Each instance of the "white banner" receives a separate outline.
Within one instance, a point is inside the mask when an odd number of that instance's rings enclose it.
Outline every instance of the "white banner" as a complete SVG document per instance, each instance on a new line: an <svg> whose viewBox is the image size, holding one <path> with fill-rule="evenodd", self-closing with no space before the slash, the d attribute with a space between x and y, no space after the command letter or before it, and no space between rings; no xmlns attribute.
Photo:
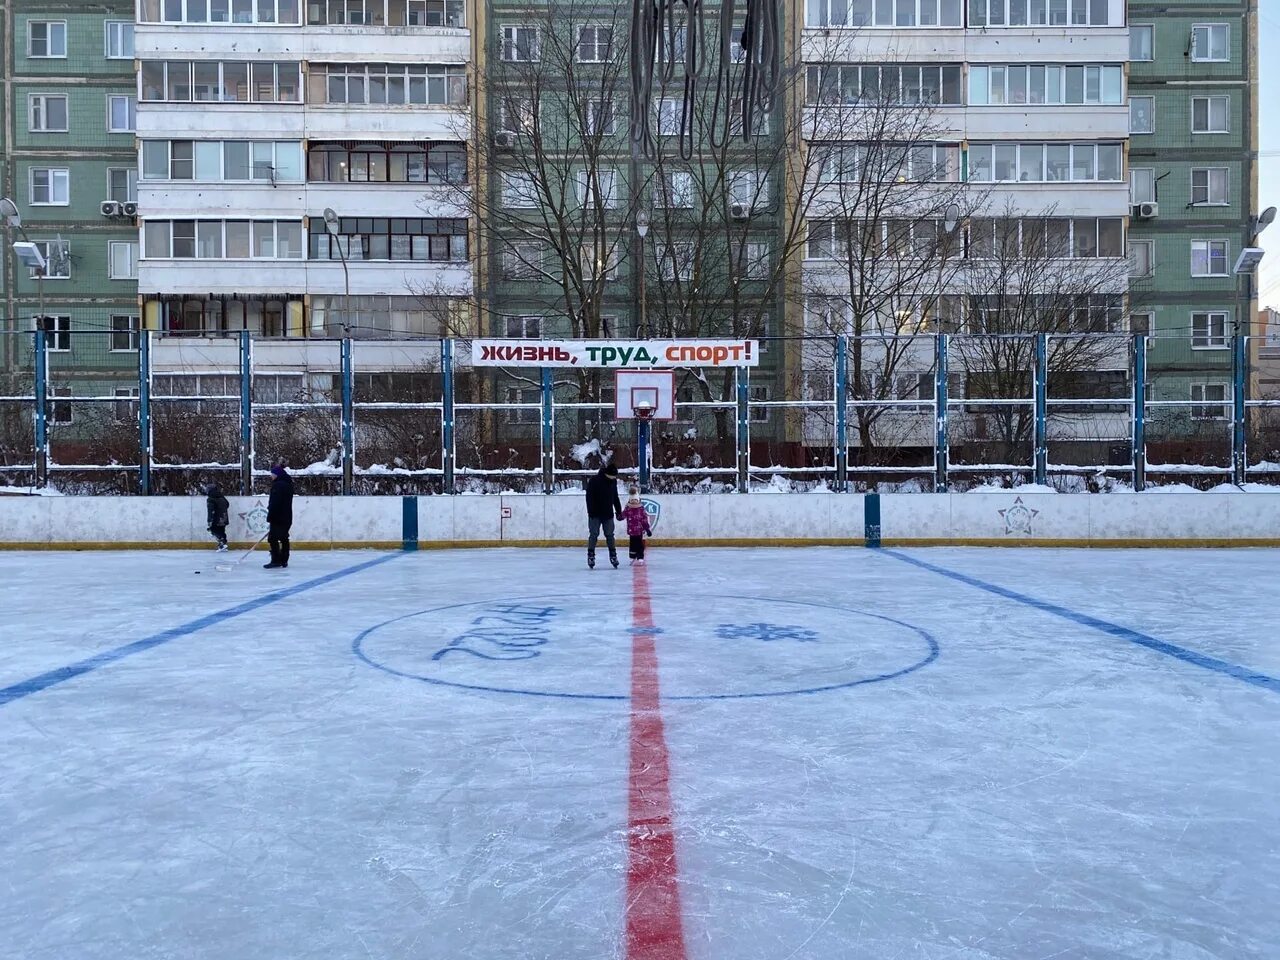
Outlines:
<svg viewBox="0 0 1280 960"><path fill-rule="evenodd" d="M472 341L472 362L476 366L600 367L618 369L642 369L677 367L753 367L759 364L759 343L755 340L698 339L625 341L599 340L537 341L523 340L477 340Z"/></svg>

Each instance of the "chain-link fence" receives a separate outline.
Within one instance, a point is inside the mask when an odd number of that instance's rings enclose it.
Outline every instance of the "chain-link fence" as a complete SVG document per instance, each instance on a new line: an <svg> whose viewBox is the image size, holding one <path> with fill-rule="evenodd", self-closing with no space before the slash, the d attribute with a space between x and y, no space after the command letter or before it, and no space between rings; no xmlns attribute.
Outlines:
<svg viewBox="0 0 1280 960"><path fill-rule="evenodd" d="M650 487L663 491L839 490L934 491L1038 483L1064 490L1097 490L1179 483L1203 488L1226 482L1267 482L1280 475L1280 349L1229 336L1192 355L1181 340L1115 335L990 336L954 335L780 338L761 341L757 365L675 369L674 419L652 424ZM0 379L0 486L50 485L68 493L193 493L214 479L229 491L261 491L275 462L288 464L302 493L408 494L558 490L575 488L606 461L638 473L636 423L615 417L615 370L597 367L474 366L468 340L357 340L166 337L123 329L5 335L11 370Z"/></svg>

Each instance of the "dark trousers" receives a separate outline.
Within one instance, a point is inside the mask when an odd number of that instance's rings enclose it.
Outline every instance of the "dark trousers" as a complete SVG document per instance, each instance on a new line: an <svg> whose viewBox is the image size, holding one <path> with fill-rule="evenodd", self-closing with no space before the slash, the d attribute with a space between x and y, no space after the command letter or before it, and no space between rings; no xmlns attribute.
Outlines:
<svg viewBox="0 0 1280 960"><path fill-rule="evenodd" d="M211 525L209 529L214 538L219 544L224 545L227 543L226 530L226 524L220 525Z"/></svg>
<svg viewBox="0 0 1280 960"><path fill-rule="evenodd" d="M642 535L633 535L629 537L629 557L632 559L644 559L645 549L645 537Z"/></svg>
<svg viewBox="0 0 1280 960"><path fill-rule="evenodd" d="M611 558L616 556L615 527L615 519L613 515L601 517L589 517L589 538L587 547L589 556L594 556L598 540L599 534L603 531L609 553Z"/></svg>
<svg viewBox="0 0 1280 960"><path fill-rule="evenodd" d="M288 565L290 552L289 531L289 526L274 524L269 527L268 540L271 553L271 561L284 566Z"/></svg>

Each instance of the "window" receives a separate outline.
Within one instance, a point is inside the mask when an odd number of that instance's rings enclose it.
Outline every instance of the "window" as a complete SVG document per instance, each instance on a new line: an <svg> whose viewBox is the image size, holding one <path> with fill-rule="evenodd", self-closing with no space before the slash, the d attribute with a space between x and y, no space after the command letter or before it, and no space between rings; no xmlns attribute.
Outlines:
<svg viewBox="0 0 1280 960"><path fill-rule="evenodd" d="M143 0L139 14L139 22L159 23L268 24L300 24L300 0L186 0L185 11L183 0ZM327 0L331 9L343 7L354 10L362 7L362 0ZM310 5L314 10L321 4L313 0ZM344 22L371 22L352 18Z"/></svg>
<svg viewBox="0 0 1280 960"><path fill-rule="evenodd" d="M750 242L743 245L743 276L749 280L768 280L770 275L770 245L766 242Z"/></svg>
<svg viewBox="0 0 1280 960"><path fill-rule="evenodd" d="M594 169L579 169L575 171L575 193L579 205L596 207L611 208L617 203L617 171L610 168Z"/></svg>
<svg viewBox="0 0 1280 960"><path fill-rule="evenodd" d="M116 280L136 280L139 245L136 241L109 241L109 279Z"/></svg>
<svg viewBox="0 0 1280 960"><path fill-rule="evenodd" d="M523 404L527 406L506 409L506 423L511 424L536 424L540 422L542 397L540 390L509 387L506 391L506 404Z"/></svg>
<svg viewBox="0 0 1280 960"><path fill-rule="evenodd" d="M105 24L105 56L109 59L121 59L132 60L135 54L134 41L134 23L130 21L121 21L107 20Z"/></svg>
<svg viewBox="0 0 1280 960"><path fill-rule="evenodd" d="M1225 205L1229 204L1228 183L1228 168L1199 168L1191 170L1191 204L1196 205Z"/></svg>
<svg viewBox="0 0 1280 960"><path fill-rule="evenodd" d="M321 218L313 218L310 223L310 259L350 260L441 262L466 262L469 256L467 220L459 218L357 218L341 217L333 235Z"/></svg>
<svg viewBox="0 0 1280 960"><path fill-rule="evenodd" d="M1130 168L1130 203L1135 204L1157 201L1155 173L1153 168Z"/></svg>
<svg viewBox="0 0 1280 960"><path fill-rule="evenodd" d="M502 197L503 204L508 207L529 209L537 206L537 190L532 176L525 173L508 173L501 173Z"/></svg>
<svg viewBox="0 0 1280 960"><path fill-rule="evenodd" d="M28 24L28 56L32 58L65 58L67 54L67 21L52 21L30 20Z"/></svg>
<svg viewBox="0 0 1280 960"><path fill-rule="evenodd" d="M233 141L147 140L142 143L143 180L192 180L204 182L303 182L302 147L298 141ZM375 147L383 161L381 179L386 180L385 151L384 147ZM320 152L315 160L322 163L324 154ZM344 174L348 172L347 167L341 167ZM350 159L344 152L343 159Z"/></svg>
<svg viewBox="0 0 1280 960"><path fill-rule="evenodd" d="M755 170L739 170L728 173L728 199L730 204L743 206L749 210L760 210L769 204L769 184L766 172Z"/></svg>
<svg viewBox="0 0 1280 960"><path fill-rule="evenodd" d="M687 241L676 241L665 245L655 244L655 256L659 259L660 275L664 281L687 281L691 279L693 271L695 244Z"/></svg>
<svg viewBox="0 0 1280 960"><path fill-rule="evenodd" d="M302 103L300 63L296 61L277 62L215 61L148 61L142 61L140 73L141 100L145 102L265 102ZM322 66L318 65L313 75L322 82L325 76Z"/></svg>
<svg viewBox="0 0 1280 960"><path fill-rule="evenodd" d="M1130 49L1130 61L1153 61L1153 25L1131 25L1129 29Z"/></svg>
<svg viewBox="0 0 1280 960"><path fill-rule="evenodd" d="M609 26L580 26L578 33L577 58L579 63L601 63L608 62L611 58L611 52L613 28Z"/></svg>
<svg viewBox="0 0 1280 960"><path fill-rule="evenodd" d="M1224 277L1228 275L1228 240L1191 240L1191 277Z"/></svg>
<svg viewBox="0 0 1280 960"><path fill-rule="evenodd" d="M861 103L913 106L921 104L962 105L962 67L958 64L890 64L842 65L808 66L806 74L806 97L809 104L857 105Z"/></svg>
<svg viewBox="0 0 1280 960"><path fill-rule="evenodd" d="M30 205L53 205L64 206L70 203L70 183L69 170L65 168L32 168L29 173L30 181Z"/></svg>
<svg viewBox="0 0 1280 960"><path fill-rule="evenodd" d="M1229 416L1227 403L1228 389L1226 384L1195 383L1190 386L1191 406L1191 419L1196 420L1226 420Z"/></svg>
<svg viewBox="0 0 1280 960"><path fill-rule="evenodd" d="M752 385L749 388L749 402L750 422L757 423L767 423L770 419L770 407L761 405L770 402L770 391L768 386Z"/></svg>
<svg viewBox="0 0 1280 960"><path fill-rule="evenodd" d="M1154 240L1129 240L1130 274L1131 278L1143 278L1151 276L1153 272Z"/></svg>
<svg viewBox="0 0 1280 960"><path fill-rule="evenodd" d="M1016 27L1045 25L1056 26L1074 25L1081 26L1104 26L1109 24L1109 5L1107 0L969 0L969 26L1012 26Z"/></svg>
<svg viewBox="0 0 1280 960"><path fill-rule="evenodd" d="M1122 148L1120 144L1071 143L998 144L975 143L969 146L969 178L971 182L1114 182L1122 180Z"/></svg>
<svg viewBox="0 0 1280 960"><path fill-rule="evenodd" d="M1226 96L1208 96L1204 97L1192 97L1192 133L1229 133L1229 120L1230 98Z"/></svg>
<svg viewBox="0 0 1280 960"><path fill-rule="evenodd" d="M501 46L500 59L508 62L535 62L539 60L538 28L532 26L520 25L504 25L501 29Z"/></svg>
<svg viewBox="0 0 1280 960"><path fill-rule="evenodd" d="M46 345L48 350L52 352L69 352L71 348L71 316L50 316L46 315L43 319L43 327L46 333Z"/></svg>
<svg viewBox="0 0 1280 960"><path fill-rule="evenodd" d="M1218 23L1216 24L1197 24L1192 27L1191 48L1191 60L1198 62L1225 62L1229 60L1229 24Z"/></svg>
<svg viewBox="0 0 1280 960"><path fill-rule="evenodd" d="M114 315L110 317L111 329L110 348L112 352L137 352L139 345L139 317L130 315Z"/></svg>
<svg viewBox="0 0 1280 960"><path fill-rule="evenodd" d="M467 104L468 94L466 68L462 65L350 64L330 64L314 66L310 74L310 88L312 101L339 104L460 106Z"/></svg>
<svg viewBox="0 0 1280 960"><path fill-rule="evenodd" d="M683 112L683 105L681 100L667 98L656 100L654 105L657 115L657 133L662 136L676 136L680 135Z"/></svg>
<svg viewBox="0 0 1280 960"><path fill-rule="evenodd" d="M500 104L498 129L505 131L516 132L532 135L537 127L539 117L538 102L531 98L504 97Z"/></svg>
<svg viewBox="0 0 1280 960"><path fill-rule="evenodd" d="M68 98L64 95L30 94L28 98L29 116L28 128L30 132L68 132Z"/></svg>
<svg viewBox="0 0 1280 960"><path fill-rule="evenodd" d="M505 316L504 321L504 336L508 339L541 339L541 316Z"/></svg>
<svg viewBox="0 0 1280 960"><path fill-rule="evenodd" d="M107 172L108 176L108 198L120 202L137 202L137 170L130 168L109 168Z"/></svg>
<svg viewBox="0 0 1280 960"><path fill-rule="evenodd" d="M959 144L900 143L883 141L872 143L848 143L819 146L818 174L822 182L855 184L901 180L921 182L959 182L961 169Z"/></svg>
<svg viewBox="0 0 1280 960"><path fill-rule="evenodd" d="M54 424L67 425L73 423L73 405L69 402L53 402L50 407L50 421ZM58 398L72 398L72 388L67 385L53 388L53 397ZM61 320L70 318L49 317L48 320ZM69 351L69 346L64 349Z"/></svg>
<svg viewBox="0 0 1280 960"><path fill-rule="evenodd" d="M309 181L317 182L467 183L467 149L460 143L325 143L312 142L307 152ZM288 179L292 164L301 155L301 145L293 142L282 155L283 141L275 145L276 180Z"/></svg>
<svg viewBox="0 0 1280 960"><path fill-rule="evenodd" d="M44 279L56 280L71 279L71 267L68 241L46 240L33 241L40 252L45 262ZM37 276L35 268L28 268L28 275L32 280Z"/></svg>
<svg viewBox="0 0 1280 960"><path fill-rule="evenodd" d="M541 242L527 241L511 242L503 255L503 275L506 279L517 280L537 280L542 273L543 247Z"/></svg>
<svg viewBox="0 0 1280 960"><path fill-rule="evenodd" d="M1123 104L1123 67L1118 64L1063 65L1047 64L1005 64L1001 65L973 65L970 69L970 105L1002 105Z"/></svg>
<svg viewBox="0 0 1280 960"><path fill-rule="evenodd" d="M136 401L139 395L139 387L115 387L113 392L118 401L112 404L113 410L113 416L116 421L136 422L138 418L138 405Z"/></svg>
<svg viewBox="0 0 1280 960"><path fill-rule="evenodd" d="M962 0L896 0L882 0L874 4L869 0L807 0L807 26L893 27L932 26L962 26Z"/></svg>
<svg viewBox="0 0 1280 960"><path fill-rule="evenodd" d="M675 209L691 208L693 204L694 181L691 173L684 171L663 171L656 184L655 195L655 206L662 208Z"/></svg>
<svg viewBox="0 0 1280 960"><path fill-rule="evenodd" d="M1227 347L1227 332L1228 314L1224 311L1210 311L1208 312L1193 312L1191 316L1192 324L1192 348L1197 349L1223 349Z"/></svg>
<svg viewBox="0 0 1280 960"><path fill-rule="evenodd" d="M585 131L586 135L594 137L611 135L615 133L616 124L614 106L612 101L594 100L586 103L585 120L586 120Z"/></svg>
<svg viewBox="0 0 1280 960"><path fill-rule="evenodd" d="M146 220L143 229L143 256L147 258L204 259L304 259L301 221L247 220ZM324 221L313 221L313 229L324 229Z"/></svg>
<svg viewBox="0 0 1280 960"><path fill-rule="evenodd" d="M1153 134L1155 130L1155 106L1154 97L1148 96L1138 96L1129 98L1130 114L1130 134Z"/></svg>
<svg viewBox="0 0 1280 960"><path fill-rule="evenodd" d="M617 246L609 246L606 240L600 247L593 243L582 244L579 248L579 255L583 278L588 282L594 282L600 279L611 280L617 279L620 258Z"/></svg>
<svg viewBox="0 0 1280 960"><path fill-rule="evenodd" d="M108 95L108 115L107 128L109 133L133 133L136 129L136 97L128 95Z"/></svg>

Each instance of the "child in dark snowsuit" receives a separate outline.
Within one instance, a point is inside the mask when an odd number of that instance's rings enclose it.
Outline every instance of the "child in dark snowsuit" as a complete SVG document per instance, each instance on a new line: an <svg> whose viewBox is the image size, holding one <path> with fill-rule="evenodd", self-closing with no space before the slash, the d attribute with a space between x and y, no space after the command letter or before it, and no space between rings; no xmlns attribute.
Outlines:
<svg viewBox="0 0 1280 960"><path fill-rule="evenodd" d="M639 496L638 488L632 486L629 490L629 499L621 517L626 521L629 540L629 555L633 565L645 565L645 536L651 536L652 532L647 518L647 514Z"/></svg>
<svg viewBox="0 0 1280 960"><path fill-rule="evenodd" d="M228 548L226 530L229 520L229 502L216 483L210 483L206 489L207 499L207 513L208 529L218 543L218 552L225 552Z"/></svg>

